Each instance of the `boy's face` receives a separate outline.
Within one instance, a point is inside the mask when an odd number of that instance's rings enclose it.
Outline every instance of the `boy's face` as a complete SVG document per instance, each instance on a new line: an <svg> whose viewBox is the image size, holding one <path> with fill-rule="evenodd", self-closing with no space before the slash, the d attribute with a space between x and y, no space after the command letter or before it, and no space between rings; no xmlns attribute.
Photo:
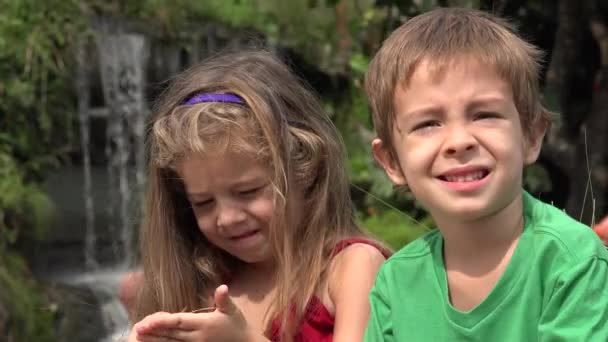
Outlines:
<svg viewBox="0 0 608 342"><path fill-rule="evenodd" d="M393 159L379 138L373 141L372 148L375 156L395 184L409 187L417 198L430 212L436 221L443 219L465 221L478 219L494 214L517 199L521 191L523 166L535 161L540 150L544 127L537 127L535 137L524 137L510 84L502 79L492 68L470 61L450 64L440 76L433 73L426 63L421 63L413 74L407 88L398 85L395 94L395 122L393 132L393 143L397 160Z"/></svg>

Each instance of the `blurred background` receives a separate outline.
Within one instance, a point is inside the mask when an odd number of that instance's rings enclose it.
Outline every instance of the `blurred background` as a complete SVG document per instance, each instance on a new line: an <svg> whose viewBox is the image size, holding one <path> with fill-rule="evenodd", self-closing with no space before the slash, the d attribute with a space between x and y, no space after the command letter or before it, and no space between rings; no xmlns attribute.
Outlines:
<svg viewBox="0 0 608 342"><path fill-rule="evenodd" d="M608 5L606 0L427 0L67 0L0 0L0 341L110 341L121 335L129 322L116 294L120 277L135 264L141 190L145 183L143 146L144 128L153 101L174 74L220 50L262 45L275 51L304 79L316 89L347 143L353 196L361 225L397 249L434 226L426 214L407 192L395 192L382 171L373 162L369 146L373 133L362 82L369 60L386 36L396 27L413 16L439 6L477 7L512 19L522 35L546 52L542 81L545 105L559 114L545 142L539 162L526 170L526 188L541 199L550 202L590 226L605 216L608 210Z"/></svg>

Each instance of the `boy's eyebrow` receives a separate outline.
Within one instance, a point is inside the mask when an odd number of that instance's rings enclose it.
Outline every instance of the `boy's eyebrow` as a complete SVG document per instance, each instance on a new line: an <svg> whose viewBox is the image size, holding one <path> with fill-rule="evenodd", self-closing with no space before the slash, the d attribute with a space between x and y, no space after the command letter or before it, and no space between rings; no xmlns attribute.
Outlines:
<svg viewBox="0 0 608 342"><path fill-rule="evenodd" d="M470 108L480 107L485 105L494 104L505 104L506 100L507 99L503 96L499 95L488 95L490 96L485 96L477 98L470 102L467 107Z"/></svg>
<svg viewBox="0 0 608 342"><path fill-rule="evenodd" d="M418 108L413 109L403 113L403 117L408 118L408 117L424 115L432 115L441 114L442 110L441 106L435 105L428 105L426 106L422 106Z"/></svg>
<svg viewBox="0 0 608 342"><path fill-rule="evenodd" d="M506 101L506 97L499 95L491 95L485 96L486 95L473 99L467 106L468 111L472 108L481 107L485 105L498 104L503 105ZM426 106L422 106L409 111L403 113L403 117L407 118L415 116L428 115L439 115L443 113L442 107L438 105L430 105Z"/></svg>

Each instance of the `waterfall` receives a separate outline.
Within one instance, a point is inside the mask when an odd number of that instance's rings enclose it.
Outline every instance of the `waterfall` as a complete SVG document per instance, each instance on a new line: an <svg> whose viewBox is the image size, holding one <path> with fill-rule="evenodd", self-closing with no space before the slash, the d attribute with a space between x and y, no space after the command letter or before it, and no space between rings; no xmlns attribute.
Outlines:
<svg viewBox="0 0 608 342"><path fill-rule="evenodd" d="M85 214L85 242L84 247L85 273L75 273L63 277L62 281L71 285L86 286L93 291L100 304L100 314L108 336L100 337L100 341L110 341L125 334L128 324L126 310L117 298L118 287L122 278L134 264L135 233L140 215L141 199L145 181L145 156L144 145L145 123L148 112L145 100L145 73L149 55L149 44L145 35L124 32L121 25L114 20L99 18L94 21L94 43L99 61L98 65L90 65L91 56L87 56L87 42L83 35L76 43L76 59L77 63L75 83L78 100L78 114L80 131L83 169L83 191ZM107 201L95 203L91 175L91 143L90 134L92 117L102 118L106 123L105 146L107 187L105 188ZM105 107L100 110L91 108L90 100L91 84L88 70L99 69ZM101 258L100 229L108 232L107 236L111 239L111 257ZM104 205L107 218L104 227L95 222L95 205Z"/></svg>
<svg viewBox="0 0 608 342"><path fill-rule="evenodd" d="M82 37L78 37L76 44L76 56L77 66L75 79L76 91L78 99L78 114L80 131L84 179L83 191L84 195L85 215L85 244L84 253L85 265L87 269L96 269L98 266L95 255L95 247L96 237L94 221L94 204L92 190L91 170L90 141L89 135L90 131L89 112L90 93L89 92L90 85L86 72L86 59L85 44Z"/></svg>
<svg viewBox="0 0 608 342"><path fill-rule="evenodd" d="M134 244L133 238L134 218L139 216L140 208L139 200L144 186L144 169L145 165L144 137L145 121L148 111L145 104L145 72L150 50L146 37L140 34L126 33L120 31L120 26L113 21L101 19L96 23L95 40L100 59L100 70L105 102L108 109L106 153L108 160L108 170L111 198L107 204L113 230L120 239L117 253L121 258L123 265L132 266ZM134 172L130 172L130 165L134 165Z"/></svg>

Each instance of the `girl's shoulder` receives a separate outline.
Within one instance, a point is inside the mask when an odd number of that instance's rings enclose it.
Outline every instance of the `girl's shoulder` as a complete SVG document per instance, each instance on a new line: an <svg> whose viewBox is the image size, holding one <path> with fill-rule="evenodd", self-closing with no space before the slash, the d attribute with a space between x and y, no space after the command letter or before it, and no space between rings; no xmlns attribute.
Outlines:
<svg viewBox="0 0 608 342"><path fill-rule="evenodd" d="M381 253L382 256L386 259L392 255L392 251L381 243L375 240L363 237L355 237L342 240L335 246L332 253L332 257L335 257L339 254L345 249L349 247L355 245L359 245L355 248L350 248L361 250L358 252L350 252L353 253L366 253L363 251L367 251L373 254L375 254L374 250Z"/></svg>
<svg viewBox="0 0 608 342"><path fill-rule="evenodd" d="M381 265L390 255L390 251L380 243L373 240L362 238L351 238L340 241L333 250L332 259L327 275L327 285L325 293L320 299L331 314L334 314L341 300L356 297L361 297L367 299L367 293L374 281L377 273Z"/></svg>

